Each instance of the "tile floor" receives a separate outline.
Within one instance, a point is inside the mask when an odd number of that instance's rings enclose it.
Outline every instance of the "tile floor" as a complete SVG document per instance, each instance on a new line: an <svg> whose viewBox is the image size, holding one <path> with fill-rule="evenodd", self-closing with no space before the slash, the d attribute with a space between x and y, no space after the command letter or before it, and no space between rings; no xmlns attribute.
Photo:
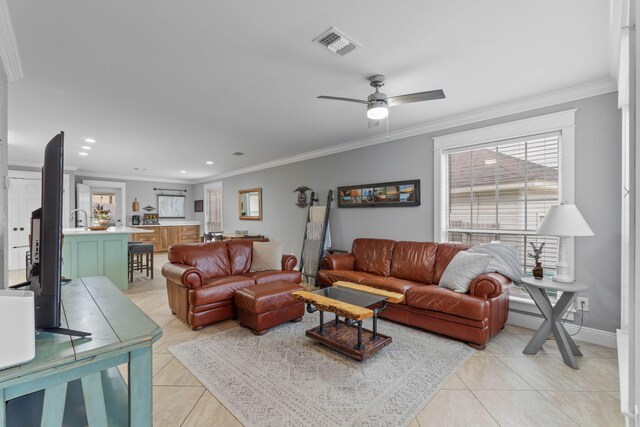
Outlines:
<svg viewBox="0 0 640 427"><path fill-rule="evenodd" d="M521 352L534 331L508 324L501 333L489 342L486 350L476 352L451 378L411 423L409 427L446 426L619 426L624 425L619 406L617 357L616 350L587 343L577 342L585 356L579 359L580 370L575 371L564 364L554 342L548 342L536 356L525 356ZM239 326L234 319L218 323L197 332L192 331L170 313L167 303L164 279L159 270L166 261L166 254L157 254L155 260L156 270L154 280L137 276L125 294L164 329L164 335L153 347L153 404L154 426L241 426L238 420L167 351L170 346ZM127 366L122 366L121 371L125 372Z"/></svg>

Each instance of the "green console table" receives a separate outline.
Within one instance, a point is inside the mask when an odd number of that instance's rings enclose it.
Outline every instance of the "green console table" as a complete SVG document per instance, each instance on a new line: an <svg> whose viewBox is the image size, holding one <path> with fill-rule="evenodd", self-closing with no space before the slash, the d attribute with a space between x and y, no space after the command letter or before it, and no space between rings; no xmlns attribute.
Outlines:
<svg viewBox="0 0 640 427"><path fill-rule="evenodd" d="M85 338L76 338L48 333L39 333L36 338L36 357L31 362L18 366L0 370L0 427L19 425L59 426L63 425L116 426L152 426L152 344L162 336L162 329L125 296L105 277L75 279L62 287L63 306L62 327L89 332L92 336ZM123 379L115 367L128 363L128 385Z"/></svg>

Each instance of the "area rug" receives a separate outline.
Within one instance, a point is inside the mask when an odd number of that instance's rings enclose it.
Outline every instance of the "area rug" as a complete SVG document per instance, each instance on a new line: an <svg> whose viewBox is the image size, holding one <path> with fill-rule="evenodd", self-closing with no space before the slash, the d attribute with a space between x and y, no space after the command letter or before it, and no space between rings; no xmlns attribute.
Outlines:
<svg viewBox="0 0 640 427"><path fill-rule="evenodd" d="M170 351L244 426L402 426L410 423L434 395L475 351L463 343L426 332L383 320L379 321L379 331L394 338L392 343L364 362L354 361L306 337L304 332L318 324L318 313L305 315L302 322L285 324L271 330L263 336L255 336L247 329L238 327L203 338L171 347ZM371 322L364 326L371 329Z"/></svg>

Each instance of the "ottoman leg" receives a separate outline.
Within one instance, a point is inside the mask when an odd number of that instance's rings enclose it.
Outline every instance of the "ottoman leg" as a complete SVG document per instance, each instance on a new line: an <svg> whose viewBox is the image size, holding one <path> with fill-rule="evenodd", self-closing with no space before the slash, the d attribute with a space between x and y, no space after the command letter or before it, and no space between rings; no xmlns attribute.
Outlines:
<svg viewBox="0 0 640 427"><path fill-rule="evenodd" d="M252 330L252 333L255 335L260 336L266 334L267 330L268 331L266 328L265 330L259 331Z"/></svg>

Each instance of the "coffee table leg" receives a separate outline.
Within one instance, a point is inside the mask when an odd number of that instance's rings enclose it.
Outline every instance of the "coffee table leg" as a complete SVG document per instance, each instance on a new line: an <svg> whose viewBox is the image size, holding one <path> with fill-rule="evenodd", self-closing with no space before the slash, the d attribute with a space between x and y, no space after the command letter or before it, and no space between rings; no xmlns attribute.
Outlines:
<svg viewBox="0 0 640 427"><path fill-rule="evenodd" d="M320 324L319 328L318 333L322 335L324 331L323 332L324 320L324 313L321 309L319 313L320 320Z"/></svg>
<svg viewBox="0 0 640 427"><path fill-rule="evenodd" d="M362 332L363 334L362 325L362 321L358 321L358 333L357 337L358 337L356 349L358 350L362 350L366 347L362 344Z"/></svg>
<svg viewBox="0 0 640 427"><path fill-rule="evenodd" d="M375 340L378 338L377 335L377 316L378 315L374 314L373 319L373 328L371 340Z"/></svg>
<svg viewBox="0 0 640 427"><path fill-rule="evenodd" d="M335 328L338 328L339 324L339 317L336 313L335 318Z"/></svg>

